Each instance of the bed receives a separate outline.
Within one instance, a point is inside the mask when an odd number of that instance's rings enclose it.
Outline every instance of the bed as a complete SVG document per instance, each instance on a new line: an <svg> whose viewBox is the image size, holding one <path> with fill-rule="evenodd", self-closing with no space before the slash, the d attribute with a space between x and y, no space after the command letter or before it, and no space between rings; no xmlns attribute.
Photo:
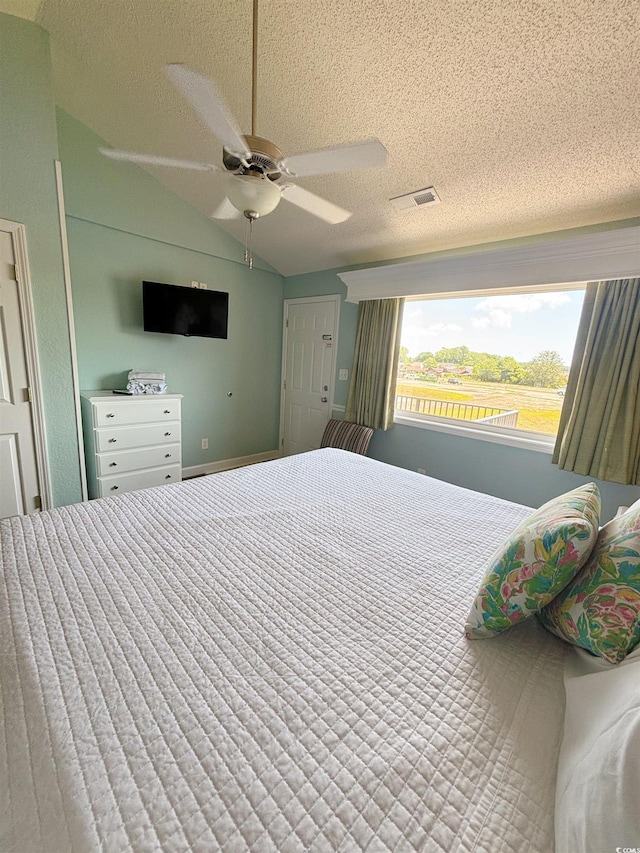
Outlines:
<svg viewBox="0 0 640 853"><path fill-rule="evenodd" d="M494 641L469 642L462 627L488 558L531 509L339 450L325 449L246 468L2 522L3 580L0 600L2 735L0 741L0 848L4 851L349 851L553 851L554 791L564 709L563 663L569 648L532 619Z"/></svg>

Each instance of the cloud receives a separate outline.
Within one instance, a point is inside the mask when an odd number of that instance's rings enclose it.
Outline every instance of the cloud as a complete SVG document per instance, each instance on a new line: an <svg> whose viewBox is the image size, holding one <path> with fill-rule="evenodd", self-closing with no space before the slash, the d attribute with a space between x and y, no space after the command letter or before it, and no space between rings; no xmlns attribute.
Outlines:
<svg viewBox="0 0 640 853"><path fill-rule="evenodd" d="M553 309L570 301L568 293L539 293L498 296L492 296L480 301L474 310L486 313L480 318L472 318L471 323L474 327L481 329L490 327L503 328L510 328L514 314L528 314L538 311L544 307Z"/></svg>
<svg viewBox="0 0 640 853"><path fill-rule="evenodd" d="M463 327L457 324L449 323L438 323L427 327L425 331L428 333L436 334L445 331L463 331Z"/></svg>
<svg viewBox="0 0 640 853"><path fill-rule="evenodd" d="M472 318L471 321L472 326L479 329L486 328L491 325L491 318L488 316L484 316L479 318Z"/></svg>
<svg viewBox="0 0 640 853"><path fill-rule="evenodd" d="M475 310L491 312L495 310L507 311L511 314L524 313L531 313L539 310L543 307L555 308L570 302L570 296L564 292L558 293L545 293L492 296L483 300L477 305Z"/></svg>
<svg viewBox="0 0 640 853"><path fill-rule="evenodd" d="M472 318L471 323L477 328L486 328L489 326L501 328L510 328L512 324L512 314L502 309L494 308L489 311L487 316L479 318Z"/></svg>
<svg viewBox="0 0 640 853"><path fill-rule="evenodd" d="M407 322L406 316L402 331L402 345L406 346L412 355L428 350L436 350L443 346L459 344L460 333L464 331L464 327L458 324L442 322L434 323L429 326L424 326L418 322Z"/></svg>

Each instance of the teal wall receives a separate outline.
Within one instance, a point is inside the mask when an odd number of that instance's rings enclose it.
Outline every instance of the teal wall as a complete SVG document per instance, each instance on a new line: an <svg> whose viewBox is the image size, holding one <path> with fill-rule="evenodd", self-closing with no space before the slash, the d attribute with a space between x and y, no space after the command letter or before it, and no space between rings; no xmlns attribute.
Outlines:
<svg viewBox="0 0 640 853"><path fill-rule="evenodd" d="M387 432L376 430L370 446L369 455L381 461L412 470L423 468L433 477L529 506L539 506L552 497L590 480L552 466L549 454L403 425L396 425ZM337 367L351 369L357 320L357 306L344 302L346 288L336 274L345 270L339 269L285 278L284 299L335 293L342 295L340 319ZM602 515L605 520L613 516L619 505L628 505L640 497L640 488L597 481L603 497ZM345 405L348 382L339 381L336 375L334 404L339 406ZM528 241L514 241L509 244L493 244L493 248L505 245L521 245ZM455 254L447 251L440 256ZM566 235L572 232L559 232Z"/></svg>
<svg viewBox="0 0 640 853"><path fill-rule="evenodd" d="M33 298L53 502L57 506L81 500L80 474L72 382L70 348L57 207L54 166L58 153L48 34L35 24L0 12L0 218L25 224Z"/></svg>
<svg viewBox="0 0 640 853"><path fill-rule="evenodd" d="M183 467L187 467L278 449L282 324L282 277L257 258L251 271L242 261L243 247L209 220L135 165L111 161L98 153L103 141L68 114L58 111L58 127L66 209L80 383L82 389L124 388L130 368L165 372L170 391L183 394ZM224 340L145 333L142 327L141 283L143 279L188 286L192 280L206 282L210 290L229 291L229 337ZM201 438L209 439L209 450L201 450Z"/></svg>

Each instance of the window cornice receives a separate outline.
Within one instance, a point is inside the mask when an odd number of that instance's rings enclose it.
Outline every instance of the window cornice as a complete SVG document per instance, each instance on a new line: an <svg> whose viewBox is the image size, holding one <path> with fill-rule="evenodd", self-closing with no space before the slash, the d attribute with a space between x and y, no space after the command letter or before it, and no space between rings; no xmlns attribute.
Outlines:
<svg viewBox="0 0 640 853"><path fill-rule="evenodd" d="M640 225L600 232L550 239L536 244L434 257L412 262L386 265L339 273L339 278L347 285L347 302L382 298L439 295L446 296L458 292L572 283L640 276Z"/></svg>

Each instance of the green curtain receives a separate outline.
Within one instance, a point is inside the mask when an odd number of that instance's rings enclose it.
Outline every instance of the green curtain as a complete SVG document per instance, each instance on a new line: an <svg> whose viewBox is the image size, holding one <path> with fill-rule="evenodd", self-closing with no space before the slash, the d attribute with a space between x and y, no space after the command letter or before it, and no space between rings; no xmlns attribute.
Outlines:
<svg viewBox="0 0 640 853"><path fill-rule="evenodd" d="M396 380L404 299L384 299L363 301L359 303L354 359L346 407L345 420L383 430L389 430L393 425Z"/></svg>
<svg viewBox="0 0 640 853"><path fill-rule="evenodd" d="M589 283L587 288L552 461L563 469L603 480L626 484L640 484L640 278Z"/></svg>

